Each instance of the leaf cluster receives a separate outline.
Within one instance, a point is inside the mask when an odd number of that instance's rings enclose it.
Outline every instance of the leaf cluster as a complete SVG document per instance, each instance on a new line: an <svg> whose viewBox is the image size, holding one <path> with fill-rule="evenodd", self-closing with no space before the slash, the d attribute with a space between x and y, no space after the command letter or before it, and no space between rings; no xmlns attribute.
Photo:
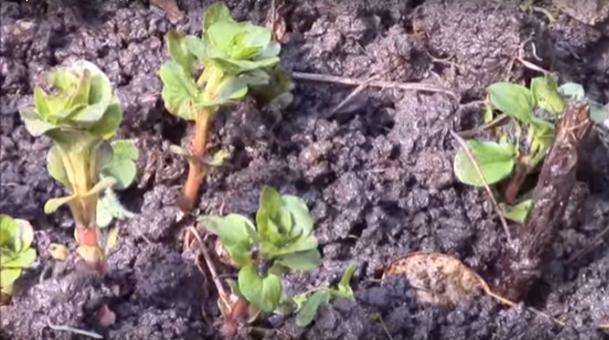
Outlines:
<svg viewBox="0 0 609 340"><path fill-rule="evenodd" d="M14 282L20 277L23 269L31 266L36 259L36 251L30 247L34 236L32 227L27 221L19 219L14 219L7 215L0 215L0 291L5 294L11 295Z"/></svg>
<svg viewBox="0 0 609 340"><path fill-rule="evenodd" d="M202 36L186 35L173 31L169 32L166 37L167 46L172 59L162 66L159 73L163 84L162 97L169 112L186 120L198 120L200 112L206 109L214 110L221 105L233 103L243 98L251 87L265 102L290 100L289 90L293 87L286 73L276 66L279 61L280 45L273 40L270 29L247 22L238 22L233 19L227 7L222 3L213 3L204 14L203 31Z"/></svg>
<svg viewBox="0 0 609 340"><path fill-rule="evenodd" d="M488 89L487 108L485 115L485 121L491 121L497 111L510 118L510 124L507 130L498 130L496 141L473 139L467 141L467 145L477 162L483 177L480 176L474 165L463 148L459 149L454 160L454 170L457 177L463 183L479 187L496 184L512 176L517 164L522 164L528 173L534 171L543 160L550 148L554 137L555 124L565 107L567 98L552 78L538 77L531 80L529 88L508 82L500 82L492 84ZM523 199L516 207L509 207L505 217L521 222L526 218L526 214L532 205L531 199Z"/></svg>
<svg viewBox="0 0 609 340"><path fill-rule="evenodd" d="M218 236L235 266L239 269L237 286L240 293L257 309L267 312L274 311L280 301L282 294L281 278L284 273L295 270L309 271L317 267L321 259L316 238L313 233L313 220L303 199L290 195L282 195L273 188L265 187L262 192L256 217L256 225L245 216L234 214L223 216L204 216L200 220L210 231Z"/></svg>

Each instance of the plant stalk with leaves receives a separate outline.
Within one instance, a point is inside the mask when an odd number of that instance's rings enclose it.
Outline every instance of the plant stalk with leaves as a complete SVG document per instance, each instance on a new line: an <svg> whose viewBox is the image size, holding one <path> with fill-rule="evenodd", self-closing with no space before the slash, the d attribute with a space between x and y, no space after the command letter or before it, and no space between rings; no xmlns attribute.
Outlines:
<svg viewBox="0 0 609 340"><path fill-rule="evenodd" d="M87 61L80 60L68 67L58 68L45 73L45 79L53 89L53 93L48 93L39 86L34 89L34 106L21 110L21 116L29 132L34 136L46 135L54 142L47 156L47 168L50 175L65 187L70 195L63 197L50 199L45 203L44 210L47 214L54 212L63 204L68 204L75 223L75 239L79 245L78 252L85 261L93 265L99 270L103 270L106 254L97 222L98 196L102 191L113 188L125 188L134 180L136 168L133 158L134 146L127 142L110 143L109 139L115 135L123 116L119 101L113 92L109 79L98 67Z"/></svg>
<svg viewBox="0 0 609 340"><path fill-rule="evenodd" d="M272 35L269 29L246 22L236 22L231 16L228 8L223 3L215 3L205 11L202 36L185 35L172 31L167 34L166 41L171 60L162 65L159 74L163 84L162 97L168 111L178 117L195 123L195 134L190 152L179 148L177 152L185 156L189 164L189 172L183 191L180 206L183 211L190 211L195 205L200 187L205 177L205 161L208 133L218 108L224 105L234 103L244 98L249 90L265 98L267 102L288 99L290 84L285 75L276 65L279 61L280 44L272 40Z"/></svg>
<svg viewBox="0 0 609 340"><path fill-rule="evenodd" d="M245 298L255 309L265 312L273 312L278 306L283 295L282 282L282 274L295 270L307 271L315 269L320 263L320 254L317 248L318 244L313 232L313 221L305 202L296 196L282 195L270 187L265 187L262 192L255 225L245 216L234 214L223 216L204 216L199 220L209 230L218 236L229 255L232 263L239 269L237 284L234 288L237 294Z"/></svg>
<svg viewBox="0 0 609 340"><path fill-rule="evenodd" d="M21 276L22 270L31 266L36 259L36 252L31 246L34 234L31 226L27 221L19 219L14 219L7 215L0 215L0 291L1 295L12 296L14 282Z"/></svg>

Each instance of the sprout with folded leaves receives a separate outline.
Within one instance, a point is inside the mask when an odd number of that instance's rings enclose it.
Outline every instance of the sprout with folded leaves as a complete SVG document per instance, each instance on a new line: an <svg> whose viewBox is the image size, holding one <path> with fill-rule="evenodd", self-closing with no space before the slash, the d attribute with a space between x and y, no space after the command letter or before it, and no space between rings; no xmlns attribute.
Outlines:
<svg viewBox="0 0 609 340"><path fill-rule="evenodd" d="M235 287L237 294L243 297L258 311L271 312L277 308L282 297L282 274L295 270L306 271L315 269L320 263L320 255L317 240L313 233L313 220L304 201L297 197L289 195L282 195L272 188L266 186L262 192L255 225L246 216L231 214L222 217L216 216L205 216L199 219L209 230L217 235L230 257L231 261L239 270L237 283Z"/></svg>
<svg viewBox="0 0 609 340"><path fill-rule="evenodd" d="M283 106L291 100L290 90L292 85L287 76L277 65L279 59L280 45L272 39L272 35L269 29L246 22L237 22L231 16L228 8L223 3L215 3L208 8L204 15L203 32L201 37L186 35L173 31L169 32L165 38L171 59L160 68L159 74L163 84L162 95L167 110L173 115L195 123L195 136L190 151L174 147L173 150L185 157L189 163L189 173L184 186L180 206L184 212L189 211L194 207L199 190L205 175L205 158L207 134L216 112L223 105L235 103L245 97L249 91L265 104Z"/></svg>
<svg viewBox="0 0 609 340"><path fill-rule="evenodd" d="M123 141L108 142L116 133L123 116L121 107L108 78L99 68L87 61L80 60L67 67L58 68L45 73L45 79L52 88L52 92L48 93L39 86L34 89L34 106L21 110L21 116L29 132L34 136L47 135L53 142L47 158L47 168L50 175L65 187L69 195L48 200L44 207L45 213L52 213L65 204L69 205L75 224L75 238L79 245L78 253L85 261L93 265L99 270L103 270L108 250L98 227L97 216L99 197L102 192L114 189L124 189L132 183L136 174L137 149L131 142Z"/></svg>
<svg viewBox="0 0 609 340"><path fill-rule="evenodd" d="M32 227L27 221L20 219L14 219L7 215L0 215L0 294L8 296L12 296L14 282L21 276L23 269L30 267L36 259L36 251L30 247L34 236Z"/></svg>

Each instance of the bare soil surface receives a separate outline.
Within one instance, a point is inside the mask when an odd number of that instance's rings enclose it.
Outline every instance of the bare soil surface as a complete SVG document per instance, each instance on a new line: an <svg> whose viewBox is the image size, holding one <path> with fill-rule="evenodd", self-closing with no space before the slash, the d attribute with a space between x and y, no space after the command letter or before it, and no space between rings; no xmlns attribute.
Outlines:
<svg viewBox="0 0 609 340"><path fill-rule="evenodd" d="M514 59L519 56L558 73L563 81L579 81L596 100L605 102L609 96L609 23L591 13L595 7L568 8L564 1L538 1L534 5L549 10L555 22L539 10L523 9L518 1L478 1L319 0L287 2L280 10L288 31L281 62L291 71L432 84L450 89L457 97L436 93L368 88L339 110L333 110L355 87L297 80L293 105L280 113L258 108L250 102L224 109L214 124L210 147L231 149L233 157L209 176L199 205L202 212L254 214L263 184L304 198L313 212L323 257L322 266L313 272L288 275L285 288L294 295L314 286L335 284L350 262L358 265L354 282L356 301L337 301L322 308L313 326L299 330L293 319L273 316L257 324L266 330L243 338L366 339L605 339L597 324L609 318L609 246L601 246L572 262L570 257L588 244L609 222L609 159L607 151L592 134L561 229L553 245L553 262L526 303L568 323L564 328L520 305L507 307L486 296L450 308L417 303L414 290L398 277L379 283L384 268L392 259L420 249L454 255L492 284L497 264L507 241L486 193L458 183L451 168L456 144L449 131L470 129L480 123L480 107L471 102L482 99L487 85L499 80L524 81L537 74ZM112 0L84 2L64 0L0 2L0 212L33 221L39 260L21 281L11 304L0 308L0 339L85 339L80 335L51 328L60 325L98 332L108 339L219 339L217 295L209 277L195 266L192 255L182 250L175 202L187 168L184 161L168 151L171 144L189 143L190 127L169 115L162 106L157 68L167 59L163 37L171 29L200 33L202 12L210 1L178 0L180 12L171 13L145 1ZM139 216L120 224L120 244L109 260L109 275L103 280L77 266L72 259L64 264L51 259L46 249L52 241L73 247L71 218L66 210L46 217L41 210L45 200L63 191L46 173L46 153L50 144L46 138L31 138L20 120L17 108L30 104L33 85L43 70L79 58L89 59L109 74L126 112L119 136L136 140L141 152L138 186L120 194L123 202ZM263 23L270 11L270 1L231 0L227 2L236 17ZM117 314L116 322L106 329L96 323L95 312L105 303Z"/></svg>

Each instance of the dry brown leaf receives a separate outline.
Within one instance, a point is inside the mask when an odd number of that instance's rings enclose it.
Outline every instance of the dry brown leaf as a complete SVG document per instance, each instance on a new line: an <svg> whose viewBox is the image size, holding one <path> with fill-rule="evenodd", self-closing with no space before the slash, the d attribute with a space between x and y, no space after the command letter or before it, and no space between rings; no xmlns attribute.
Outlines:
<svg viewBox="0 0 609 340"><path fill-rule="evenodd" d="M457 259L451 256L438 253L415 252L392 261L383 274L383 279L393 275L404 275L409 283L416 291L419 302L443 305L455 305L485 292L486 283L474 272Z"/></svg>

